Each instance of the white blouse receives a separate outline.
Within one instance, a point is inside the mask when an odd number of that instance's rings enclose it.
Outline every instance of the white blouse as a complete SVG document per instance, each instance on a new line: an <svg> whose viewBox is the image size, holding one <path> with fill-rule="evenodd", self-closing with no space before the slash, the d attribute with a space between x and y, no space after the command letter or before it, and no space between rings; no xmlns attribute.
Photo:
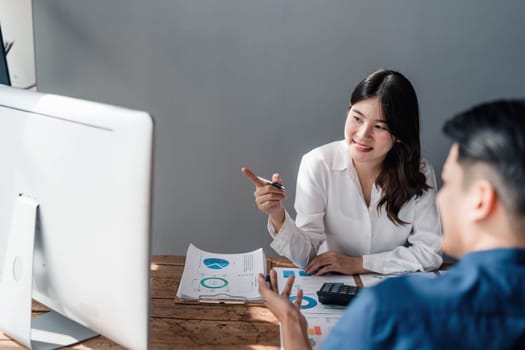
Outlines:
<svg viewBox="0 0 525 350"><path fill-rule="evenodd" d="M278 253L288 258L299 267L304 268L310 259L323 252L334 251L349 256L363 256L363 267L373 272L386 274L437 269L443 263L440 251L441 235L441 225L435 201L437 186L434 171L430 164L422 158L422 170L430 187L421 197L414 197L401 208L398 217L409 224L397 225L388 218L384 205L378 213L377 204L381 197L381 189L373 186L369 208L365 203L357 174L350 158L346 140L332 142L314 149L303 156L298 173L295 202L296 218L295 223L287 211L285 215L285 221L278 234L269 220L267 228L274 239L270 246Z"/></svg>

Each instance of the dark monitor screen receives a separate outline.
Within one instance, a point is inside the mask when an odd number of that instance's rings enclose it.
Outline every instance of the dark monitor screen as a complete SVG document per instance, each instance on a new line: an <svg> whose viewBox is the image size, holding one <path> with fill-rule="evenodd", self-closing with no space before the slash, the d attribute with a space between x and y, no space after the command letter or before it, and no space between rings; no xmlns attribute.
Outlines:
<svg viewBox="0 0 525 350"><path fill-rule="evenodd" d="M8 68L7 64L6 53L4 42L4 40L2 34L1 27L0 30L0 84L9 85L11 85Z"/></svg>

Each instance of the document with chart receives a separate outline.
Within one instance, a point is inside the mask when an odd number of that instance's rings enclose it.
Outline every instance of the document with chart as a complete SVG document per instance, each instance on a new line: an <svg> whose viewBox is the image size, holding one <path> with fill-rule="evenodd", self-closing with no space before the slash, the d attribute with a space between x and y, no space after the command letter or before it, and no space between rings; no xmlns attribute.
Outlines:
<svg viewBox="0 0 525 350"><path fill-rule="evenodd" d="M293 288L291 294L291 298L293 301L299 289L303 289L303 297L301 309L303 314L317 314L340 315L346 307L337 305L327 305L320 303L316 292L321 289L324 282L342 283L348 285L355 286L356 284L353 276L349 275L329 274L321 276L310 275L306 274L304 270L297 268L287 268L277 267L273 269L277 272L278 281L277 281L279 289L281 292L289 276L294 276L295 278Z"/></svg>
<svg viewBox="0 0 525 350"><path fill-rule="evenodd" d="M318 348L322 341L329 333L331 329L343 315L346 306L330 305L325 305L320 303L316 293L322 286L326 282L343 283L347 285L355 286L356 284L353 276L349 275L328 274L323 276L308 275L304 270L297 268L273 268L277 273L279 290L282 291L286 281L289 276L294 276L295 280L290 299L294 301L299 289L303 290L303 298L301 307L301 311L307 320L308 327L307 331L310 344L314 350Z"/></svg>
<svg viewBox="0 0 525 350"><path fill-rule="evenodd" d="M251 252L232 254L223 254L204 251L190 243L186 255L186 259L182 276L176 296L179 301L193 301L213 303L230 303L263 302L258 291L257 278L259 273L266 274L266 260L262 248Z"/></svg>

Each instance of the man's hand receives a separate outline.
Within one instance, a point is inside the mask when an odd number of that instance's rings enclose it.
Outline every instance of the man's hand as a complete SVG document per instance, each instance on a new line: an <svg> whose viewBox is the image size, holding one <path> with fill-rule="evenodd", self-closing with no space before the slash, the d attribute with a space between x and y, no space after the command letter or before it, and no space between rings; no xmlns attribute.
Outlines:
<svg viewBox="0 0 525 350"><path fill-rule="evenodd" d="M259 292L265 301L267 307L281 323L283 333L284 347L286 350L305 349L311 349L307 334L307 322L300 310L303 296L303 291L300 289L294 302L289 301L294 281L293 275L288 278L281 294L278 293L277 278L276 270L270 270L270 285L267 285L264 274L259 274L258 279Z"/></svg>

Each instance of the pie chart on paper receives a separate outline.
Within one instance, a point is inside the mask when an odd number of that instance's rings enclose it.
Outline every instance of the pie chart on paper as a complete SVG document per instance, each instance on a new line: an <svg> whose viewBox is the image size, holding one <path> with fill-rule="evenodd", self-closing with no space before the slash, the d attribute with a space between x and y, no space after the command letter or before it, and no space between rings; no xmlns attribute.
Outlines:
<svg viewBox="0 0 525 350"><path fill-rule="evenodd" d="M211 269L218 270L226 268L229 264L230 263L226 260L218 258L207 258L203 260L203 262L207 267Z"/></svg>

